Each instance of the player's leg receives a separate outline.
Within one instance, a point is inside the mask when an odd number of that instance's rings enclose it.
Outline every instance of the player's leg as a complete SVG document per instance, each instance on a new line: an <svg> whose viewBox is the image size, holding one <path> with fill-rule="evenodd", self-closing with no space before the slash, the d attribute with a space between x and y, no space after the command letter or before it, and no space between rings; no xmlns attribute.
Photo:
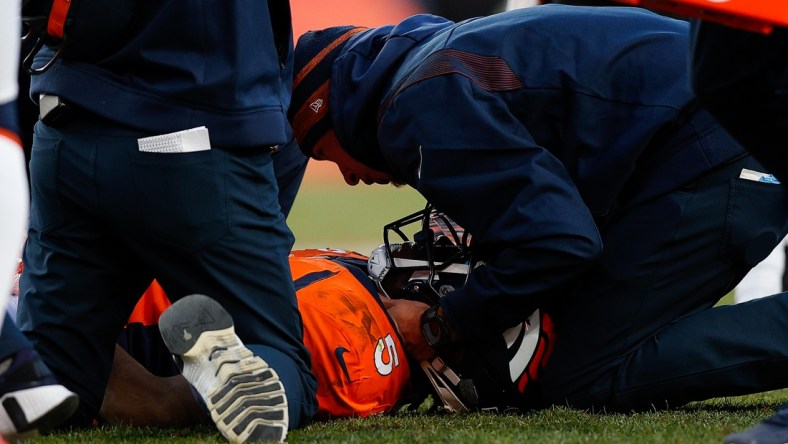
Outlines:
<svg viewBox="0 0 788 444"><path fill-rule="evenodd" d="M784 136L788 131L788 55L788 30L778 27L769 35L762 35L695 19L692 23L692 51L691 70L693 87L701 103L714 114L717 119L772 171L784 184L788 179L788 158L785 154ZM779 409L774 416L748 430L726 437L725 443L748 443L757 442L762 444L783 443L788 441L788 404Z"/></svg>
<svg viewBox="0 0 788 444"><path fill-rule="evenodd" d="M781 298L772 299L774 312L760 315L752 311L769 305L742 308L742 316L735 322L722 310L712 312L708 310L733 287L753 265L764 258L783 239L788 205L788 197L782 186L737 178L743 168L758 170L762 168L750 156L707 175L691 185L633 208L614 218L602 233L606 248L599 263L588 272L588 277L566 303L569 308L558 322L557 343L544 377L548 399L559 404L567 401L578 407L596 407L619 410L674 406L692 400L767 389L788 383L787 374L776 361L788 361L788 342L772 340L787 326L784 319L775 319L785 301ZM747 326L747 335L731 334L730 327L740 328L743 321Z"/></svg>
<svg viewBox="0 0 788 444"><path fill-rule="evenodd" d="M24 155L18 140L14 140L8 127L16 123L16 107L14 102L6 100L15 98L16 88L7 88L8 84L2 83L0 97L0 206L4 215L0 220L0 276L5 276L0 285L0 324L2 328L0 335L0 435L13 439L49 429L68 418L77 406L77 396L58 383L30 344L18 330L13 320L5 313L13 275L21 253L28 213L28 189ZM12 32L18 27L4 22L1 33ZM2 60L15 60L16 55L4 54L12 45L5 46L0 52L9 57ZM5 67L16 66L11 63L4 63ZM9 7L8 12L16 10Z"/></svg>
<svg viewBox="0 0 788 444"><path fill-rule="evenodd" d="M140 222L157 224L149 229L156 235L135 244L155 271L156 276L170 299L174 301L191 294L204 294L216 300L231 315L237 335L247 347L274 369L284 388L287 399L289 428L296 428L309 422L315 411L315 381L309 369L309 355L302 341L302 329L287 259L293 240L279 208L271 155L266 152L253 154L213 149L205 152L191 153L182 163L178 159L147 156L143 153L134 154L137 195L144 206L139 212L158 215L156 219ZM177 208L168 202L180 202Z"/></svg>
<svg viewBox="0 0 788 444"><path fill-rule="evenodd" d="M79 401L77 395L67 389L57 381L35 350L32 345L16 327L14 322L7 314L0 335L0 387L0 435L13 440L33 436L39 433L45 433L57 425L68 419L78 406Z"/></svg>
<svg viewBox="0 0 788 444"><path fill-rule="evenodd" d="M60 130L38 124L30 162L32 203L28 240L23 257L24 269L20 284L19 325L61 383L80 396L80 408L71 420L74 425L90 425L97 415L110 372L116 340L136 301L151 279L144 265L144 258L134 256L124 246L114 227L106 221L106 212L102 205L106 200L122 205L131 200L126 196L108 193L98 185L103 181L124 181L123 175L112 165L111 158L122 155L110 137L94 138L97 133L106 133L106 128L76 120Z"/></svg>

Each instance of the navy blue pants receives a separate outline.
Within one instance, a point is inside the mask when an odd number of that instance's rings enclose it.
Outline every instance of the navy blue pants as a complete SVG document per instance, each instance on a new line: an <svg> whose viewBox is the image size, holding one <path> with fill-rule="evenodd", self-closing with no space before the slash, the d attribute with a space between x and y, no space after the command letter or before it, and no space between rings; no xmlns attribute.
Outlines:
<svg viewBox="0 0 788 444"><path fill-rule="evenodd" d="M284 385L288 401L291 429L309 422L316 409L315 388L308 352L302 343L302 328L287 260L294 239L282 215L270 153L223 149L173 154L139 152L136 138L150 136L94 118L73 121L58 129L37 123L30 161L32 206L18 316L19 325L63 384L80 395L81 405L74 424L88 424L98 412L111 369L115 343L133 308L152 278L158 279L172 301L197 292L216 298L234 318L237 333L244 343L277 371Z"/></svg>
<svg viewBox="0 0 788 444"><path fill-rule="evenodd" d="M778 27L769 35L750 32L706 21L692 20L691 46L692 52L691 71L694 90L701 102L727 130L732 135L748 150L784 182L788 182L788 158L785 147L785 136L788 132L788 28Z"/></svg>
<svg viewBox="0 0 788 444"><path fill-rule="evenodd" d="M765 171L751 156L723 167L685 187L642 204L621 207L601 231L604 244L603 256L556 311L559 315L556 345L544 375L544 396L547 403L577 407L625 411L679 406L690 401L764 391L788 386L788 292L741 305L713 307L756 264L765 258L785 234L788 217L788 195L783 186L738 178L742 168Z"/></svg>
<svg viewBox="0 0 788 444"><path fill-rule="evenodd" d="M290 142L280 147L279 151L273 155L273 162L276 179L279 190L278 200L282 213L287 217L294 203L295 198L305 175L308 159L299 148L295 139L291 136Z"/></svg>

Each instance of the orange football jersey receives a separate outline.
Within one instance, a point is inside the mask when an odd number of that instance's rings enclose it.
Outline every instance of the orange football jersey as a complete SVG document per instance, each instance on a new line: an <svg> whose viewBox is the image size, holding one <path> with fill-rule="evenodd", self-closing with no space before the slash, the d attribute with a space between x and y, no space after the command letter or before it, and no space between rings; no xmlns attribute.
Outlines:
<svg viewBox="0 0 788 444"><path fill-rule="evenodd" d="M330 258L367 259L354 252L321 249L294 252L289 259L296 290L297 301L304 325L304 341L312 356L312 370L318 382L317 396L319 409L315 419L323 420L333 418L369 415L389 411L410 389L410 370L403 345L372 283L361 270L353 271ZM155 324L160 314L171 304L159 285L155 281L138 303L129 321L147 325Z"/></svg>

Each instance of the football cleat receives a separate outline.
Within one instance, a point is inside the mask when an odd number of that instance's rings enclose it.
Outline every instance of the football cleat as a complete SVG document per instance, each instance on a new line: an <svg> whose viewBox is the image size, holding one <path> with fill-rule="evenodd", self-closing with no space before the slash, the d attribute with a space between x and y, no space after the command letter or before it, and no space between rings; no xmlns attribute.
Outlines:
<svg viewBox="0 0 788 444"><path fill-rule="evenodd" d="M79 399L77 395L59 384L36 352L31 349L23 349L0 363L0 435L11 441L32 437L50 430L68 419L79 406Z"/></svg>
<svg viewBox="0 0 788 444"><path fill-rule="evenodd" d="M239 443L267 441L284 441L288 430L288 410L284 388L276 372L262 359L254 355L241 341L235 333L233 319L219 303L204 295L191 295L178 300L161 315L159 323L161 334L165 343L188 382L192 384L205 403L217 428L230 442Z"/></svg>

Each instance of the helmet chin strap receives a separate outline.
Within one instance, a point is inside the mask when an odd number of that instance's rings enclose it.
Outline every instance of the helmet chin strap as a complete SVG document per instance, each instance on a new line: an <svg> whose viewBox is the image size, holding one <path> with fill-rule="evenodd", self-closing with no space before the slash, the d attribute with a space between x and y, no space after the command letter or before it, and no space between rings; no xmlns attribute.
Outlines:
<svg viewBox="0 0 788 444"><path fill-rule="evenodd" d="M470 411L461 400L460 400L451 388L446 385L444 378L457 387L461 381L455 372L449 367L445 363L439 356L429 361L420 361L421 366L428 378L438 396L442 402L445 409L453 413L462 413Z"/></svg>

